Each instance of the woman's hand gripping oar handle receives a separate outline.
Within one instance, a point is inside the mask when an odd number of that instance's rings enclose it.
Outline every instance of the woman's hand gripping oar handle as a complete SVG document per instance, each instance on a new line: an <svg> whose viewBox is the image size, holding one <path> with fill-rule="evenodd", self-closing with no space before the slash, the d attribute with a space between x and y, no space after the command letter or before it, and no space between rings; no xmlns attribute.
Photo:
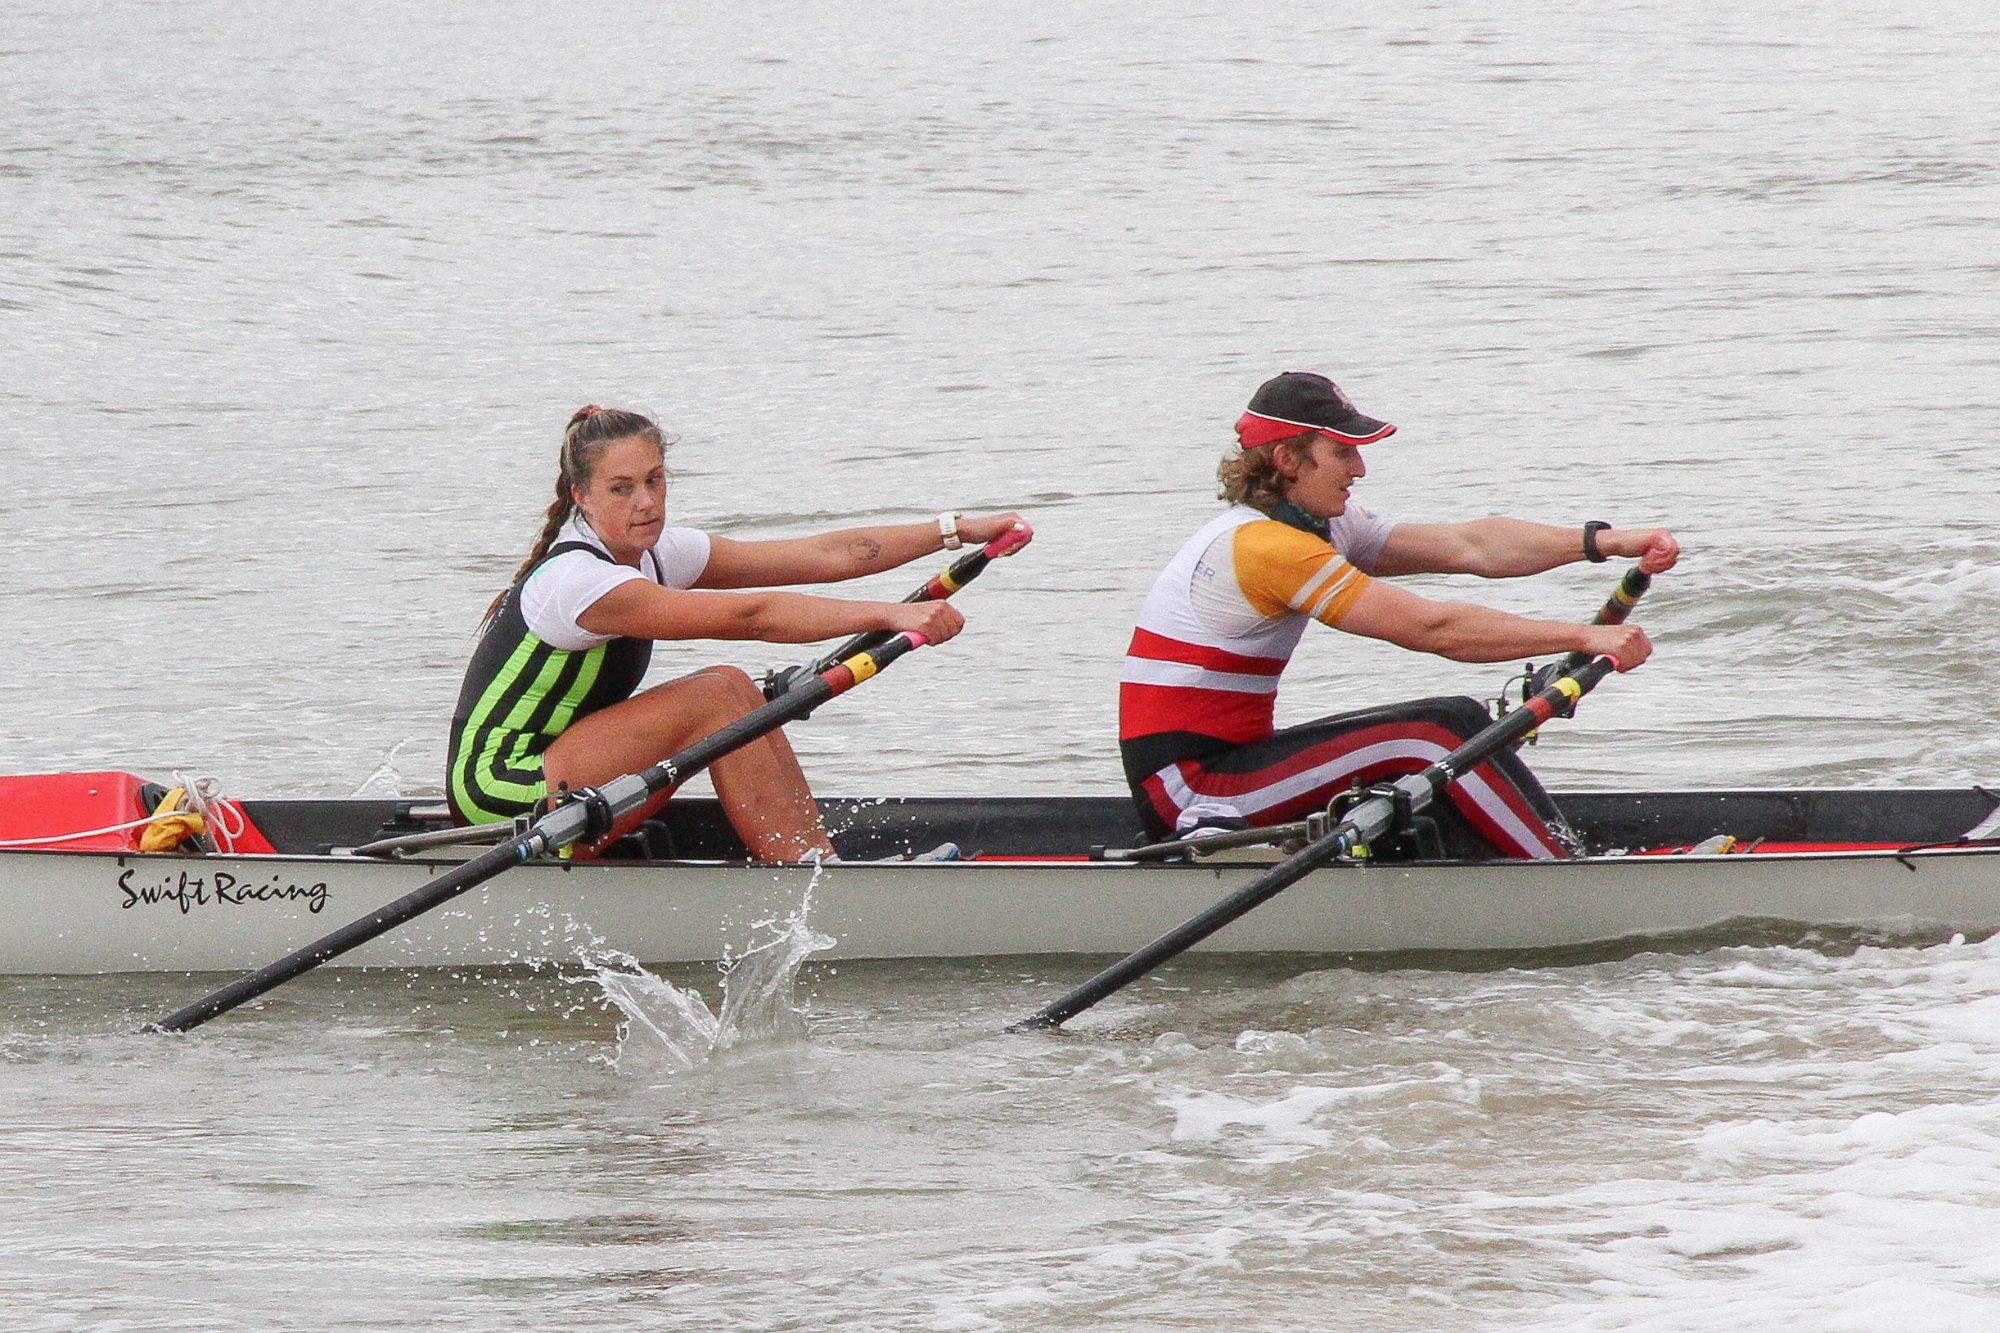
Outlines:
<svg viewBox="0 0 2000 1333"><path fill-rule="evenodd" d="M536 820L526 831L439 876L422 887L142 1029L157 1032L184 1032L236 1007L525 862L605 835L617 818L640 808L654 795L869 678L927 641L917 633L898 633L878 647L851 655L795 686L792 690L640 773L619 777L599 788L573 792L568 801Z"/></svg>
<svg viewBox="0 0 2000 1333"><path fill-rule="evenodd" d="M1013 526L978 550L963 555L912 593L901 599L905 603L945 600L980 574L992 560L1012 555L1032 540L1034 530L1024 521L1017 521ZM764 678L763 685L767 698L776 699L794 687L794 683L808 680L838 662L879 645L890 635L891 631L868 631L854 636L811 665L772 671Z"/></svg>
<svg viewBox="0 0 2000 1333"><path fill-rule="evenodd" d="M1008 1028L1010 1032L1056 1027L1244 915L1321 866L1392 831L1401 819L1429 804L1448 785L1550 718L1571 713L1577 700L1618 665L1610 657L1596 657L1556 679L1549 686L1427 768L1367 794L1327 834L1260 875L1228 897L1100 973L1044 1009Z"/></svg>

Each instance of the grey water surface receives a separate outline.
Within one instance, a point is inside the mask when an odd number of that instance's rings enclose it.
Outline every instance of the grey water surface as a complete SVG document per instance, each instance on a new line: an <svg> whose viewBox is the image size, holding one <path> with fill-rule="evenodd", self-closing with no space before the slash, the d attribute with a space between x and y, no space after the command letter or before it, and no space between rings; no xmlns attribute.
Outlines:
<svg viewBox="0 0 2000 1333"><path fill-rule="evenodd" d="M675 516L735 536L1019 508L1039 538L961 596L970 626L792 730L826 793L1114 791L1117 660L1151 574L1212 505L1212 471L1248 391L1278 369L1324 369L1401 432L1370 451L1358 498L1398 517L1671 523L1688 555L1642 607L1657 658L1604 686L1531 755L1556 788L2000 782L2000 461L2000 19L1988 4L1206 5L382 5L304 7L23 0L0 17L0 772L103 768L211 774L232 794L434 793L471 630L535 534L563 420L586 400L647 408L674 430ZM1181 1328L1966 1330L2000 1322L1998 945L1789 938L1458 971L1251 958L1191 961L1056 1037L992 1036L1085 974L1084 960L805 966L804 1017L681 1068L574 958L495 974L321 974L184 1041L131 1033L209 977L0 978L0 1315L9 1329ZM1322 633L1287 673L1285 720L1418 692L1497 693L1503 676ZM1422 579L1421 590L1558 618L1588 615L1616 571L1579 565L1517 584ZM720 659L761 671L802 654L722 643L661 651L660 677ZM894 598L932 572L924 562L858 586ZM715 994L711 970L653 979Z"/></svg>

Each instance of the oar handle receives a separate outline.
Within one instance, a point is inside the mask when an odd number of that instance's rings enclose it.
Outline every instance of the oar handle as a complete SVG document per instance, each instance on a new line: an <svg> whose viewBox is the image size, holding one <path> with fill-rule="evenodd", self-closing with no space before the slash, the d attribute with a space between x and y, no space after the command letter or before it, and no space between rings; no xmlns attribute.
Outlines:
<svg viewBox="0 0 2000 1333"><path fill-rule="evenodd" d="M1619 625L1624 623L1640 598L1647 592L1653 577L1636 564L1627 570L1614 590L1597 612L1591 623L1599 625ZM1565 672L1573 671L1589 660L1589 654L1580 651L1571 653L1563 660L1561 670Z"/></svg>
<svg viewBox="0 0 2000 1333"><path fill-rule="evenodd" d="M1351 809L1330 832L1266 871L1228 897L1095 976L1045 1008L1009 1027L1008 1032L1056 1027L1256 908L1318 867L1386 834L1404 812L1424 808L1451 782L1514 742L1520 735L1555 716L1570 714L1577 701L1617 666L1611 658L1600 656L1561 676L1524 703L1418 773L1396 780L1386 791L1368 796Z"/></svg>
<svg viewBox="0 0 2000 1333"><path fill-rule="evenodd" d="M524 832L466 862L387 905L145 1027L150 1032L184 1032L242 1004L527 861L605 833L619 816L640 808L651 796L875 675L903 655L926 644L923 635L905 631L875 649L854 654L781 696L642 772L617 778L599 788L573 792L569 801L539 818Z"/></svg>
<svg viewBox="0 0 2000 1333"><path fill-rule="evenodd" d="M1009 556L1032 540L1033 531L1025 521L1018 521L1005 532L979 549L968 552L900 601L907 603L945 600L979 575L993 559ZM854 636L809 666L772 673L766 685L767 695L773 698L791 688L790 682L821 672L838 662L879 645L887 640L891 631L867 631Z"/></svg>

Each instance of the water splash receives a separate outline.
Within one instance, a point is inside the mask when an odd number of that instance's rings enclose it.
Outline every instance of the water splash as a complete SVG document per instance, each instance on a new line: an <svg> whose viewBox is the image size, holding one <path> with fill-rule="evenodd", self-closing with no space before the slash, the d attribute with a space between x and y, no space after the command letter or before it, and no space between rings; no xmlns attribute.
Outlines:
<svg viewBox="0 0 2000 1333"><path fill-rule="evenodd" d="M811 929L807 922L811 887L796 914L786 920L783 931L727 963L723 978L723 999L714 1048L723 1051L753 1042L799 1040L807 1035L805 1016L794 1000L794 985L801 966L812 954L832 947L836 941Z"/></svg>
<svg viewBox="0 0 2000 1333"><path fill-rule="evenodd" d="M392 746L374 770L356 786L349 798L401 798L410 785L398 765L398 757L416 738L405 739Z"/></svg>
<svg viewBox="0 0 2000 1333"><path fill-rule="evenodd" d="M628 953L598 948L580 955L591 975L576 980L594 983L623 1016L617 1030L618 1050L609 1063L620 1072L687 1072L707 1064L719 1053L752 1045L801 1040L807 1036L806 1016L793 996L797 976L806 959L836 943L808 925L816 872L795 912L782 921L759 921L754 928L771 931L770 937L739 955L726 953L721 963L721 999L719 1016L693 987L681 988L652 973Z"/></svg>
<svg viewBox="0 0 2000 1333"><path fill-rule="evenodd" d="M617 1028L618 1051L609 1062L622 1073L638 1063L675 1072L691 1070L705 1064L717 1048L718 1021L699 993L692 988L682 989L653 974L627 954L593 964L590 978L623 1016Z"/></svg>

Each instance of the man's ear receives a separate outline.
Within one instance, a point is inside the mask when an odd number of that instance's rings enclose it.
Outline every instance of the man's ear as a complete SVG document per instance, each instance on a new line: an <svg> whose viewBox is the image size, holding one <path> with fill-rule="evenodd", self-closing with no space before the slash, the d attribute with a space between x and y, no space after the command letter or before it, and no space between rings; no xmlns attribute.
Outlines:
<svg viewBox="0 0 2000 1333"><path fill-rule="evenodd" d="M1311 464L1309 447L1302 448L1289 440L1278 444L1273 451L1273 466L1286 481L1295 481Z"/></svg>

